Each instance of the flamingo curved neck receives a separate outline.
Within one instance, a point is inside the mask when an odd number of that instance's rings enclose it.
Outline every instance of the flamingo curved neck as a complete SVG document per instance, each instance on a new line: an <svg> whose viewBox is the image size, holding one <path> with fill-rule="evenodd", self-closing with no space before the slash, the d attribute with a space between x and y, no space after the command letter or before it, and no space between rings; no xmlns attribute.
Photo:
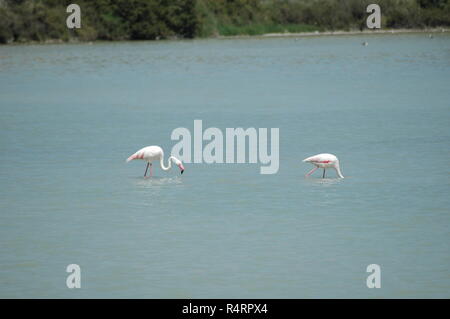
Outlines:
<svg viewBox="0 0 450 319"><path fill-rule="evenodd" d="M344 177L341 172L340 169L339 163L338 162L335 166L336 171L338 175L340 178L344 178Z"/></svg>
<svg viewBox="0 0 450 319"><path fill-rule="evenodd" d="M161 156L160 159L160 165L162 170L167 171L171 169L173 157L171 155L168 159L168 165L166 166L164 165L164 161L163 157L165 156Z"/></svg>

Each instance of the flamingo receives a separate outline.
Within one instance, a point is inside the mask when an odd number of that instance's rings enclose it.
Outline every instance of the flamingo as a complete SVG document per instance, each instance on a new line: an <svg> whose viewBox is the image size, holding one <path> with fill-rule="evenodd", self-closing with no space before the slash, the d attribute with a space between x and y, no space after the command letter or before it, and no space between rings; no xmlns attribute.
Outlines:
<svg viewBox="0 0 450 319"><path fill-rule="evenodd" d="M328 168L333 168L335 169L337 174L340 178L344 178L340 170L338 158L334 155L333 154L321 153L323 154L318 154L307 158L302 161L311 163L316 166L316 167L311 170L306 176L310 176L313 172L319 168L323 168L323 178L325 178L325 170Z"/></svg>
<svg viewBox="0 0 450 319"><path fill-rule="evenodd" d="M168 164L166 167L164 164L164 153L161 147L157 146L148 146L139 150L128 158L125 162L129 162L132 160L140 159L147 162L146 171L145 169L144 177L146 177L147 171L150 165L150 176L152 176L152 161L159 161L161 168L165 171L171 170L172 160L180 169L182 175L184 171L184 167L181 161L172 155L168 159Z"/></svg>

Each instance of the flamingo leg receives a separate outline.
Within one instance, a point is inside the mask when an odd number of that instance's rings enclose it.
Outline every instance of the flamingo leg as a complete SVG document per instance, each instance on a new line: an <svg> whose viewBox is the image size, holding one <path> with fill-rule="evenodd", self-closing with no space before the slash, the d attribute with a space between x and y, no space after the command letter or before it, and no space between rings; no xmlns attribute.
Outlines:
<svg viewBox="0 0 450 319"><path fill-rule="evenodd" d="M318 169L318 167L313 168L310 172L309 172L305 175L306 177L311 175L312 173Z"/></svg>
<svg viewBox="0 0 450 319"><path fill-rule="evenodd" d="M150 162L150 176L152 176L152 165Z"/></svg>
<svg viewBox="0 0 450 319"><path fill-rule="evenodd" d="M325 178L325 171L326 171L324 167L323 174L323 178Z"/></svg>
<svg viewBox="0 0 450 319"><path fill-rule="evenodd" d="M146 177L147 171L150 164L149 162L146 167L145 174L144 172L144 177Z"/></svg>

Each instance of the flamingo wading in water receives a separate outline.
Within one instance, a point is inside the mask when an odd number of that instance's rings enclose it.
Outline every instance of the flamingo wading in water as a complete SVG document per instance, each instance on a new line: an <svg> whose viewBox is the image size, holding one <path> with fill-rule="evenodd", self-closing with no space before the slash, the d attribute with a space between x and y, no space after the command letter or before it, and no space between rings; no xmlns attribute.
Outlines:
<svg viewBox="0 0 450 319"><path fill-rule="evenodd" d="M184 171L184 167L181 161L172 155L168 159L168 164L166 167L164 164L164 153L161 147L157 146L148 146L139 150L128 158L126 161L129 162L132 160L136 160L138 159L143 160L147 162L146 171L145 169L144 177L146 177L147 171L150 165L150 176L152 176L152 161L159 161L161 168L165 171L171 170L172 161L179 167L182 175Z"/></svg>
<svg viewBox="0 0 450 319"><path fill-rule="evenodd" d="M306 174L306 177L310 176L313 172L319 168L323 168L323 178L325 178L325 172L327 168L333 168L335 169L337 174L340 178L344 178L340 170L339 162L338 158L335 155L331 154L324 153L316 155L307 158L302 161L304 162L308 162L316 166L316 167L312 169L309 173Z"/></svg>

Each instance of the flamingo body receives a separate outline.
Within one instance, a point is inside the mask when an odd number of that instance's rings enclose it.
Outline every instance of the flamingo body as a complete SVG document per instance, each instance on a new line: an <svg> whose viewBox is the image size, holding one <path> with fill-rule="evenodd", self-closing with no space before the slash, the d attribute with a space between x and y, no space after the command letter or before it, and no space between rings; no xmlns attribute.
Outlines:
<svg viewBox="0 0 450 319"><path fill-rule="evenodd" d="M340 170L339 161L337 157L335 155L326 153L321 153L323 154L318 154L307 158L303 160L303 162L307 162L317 166L306 175L307 176L311 175L315 170L319 168L324 168L323 177L325 177L325 170L328 168L333 168L335 169L337 174L340 178L344 178Z"/></svg>
<svg viewBox="0 0 450 319"><path fill-rule="evenodd" d="M133 160L143 160L147 162L147 167L144 176L145 178L149 165L150 167L150 175L152 175L152 163L155 161L159 161L161 168L166 171L171 168L172 160L180 169L182 175L184 171L184 166L180 160L173 156L169 157L167 166L164 165L164 153L162 148L158 146L148 146L139 150L130 156L126 161L129 162Z"/></svg>
<svg viewBox="0 0 450 319"><path fill-rule="evenodd" d="M161 147L157 146L148 146L139 150L128 158L127 161L128 162L132 160L139 159L149 162L158 161L164 156L164 153Z"/></svg>

